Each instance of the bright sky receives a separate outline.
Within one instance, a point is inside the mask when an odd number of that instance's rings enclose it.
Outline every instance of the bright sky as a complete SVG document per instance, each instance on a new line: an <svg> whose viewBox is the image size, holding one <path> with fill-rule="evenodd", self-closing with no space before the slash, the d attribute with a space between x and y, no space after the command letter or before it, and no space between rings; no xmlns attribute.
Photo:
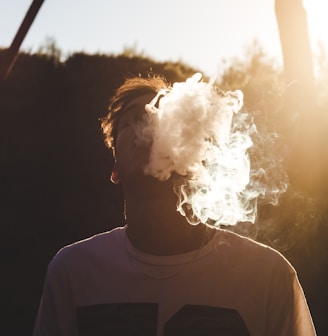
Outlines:
<svg viewBox="0 0 328 336"><path fill-rule="evenodd" d="M254 39L258 40L268 55L274 57L279 64L281 60L281 54L278 31L274 9L274 0L168 0L164 1L154 0L45 0L22 45L22 49L36 51L40 45L44 44L47 37L54 38L58 46L66 55L76 51L95 53L119 54L125 47L133 47L158 61L183 61L208 74L218 73L223 64L222 62L244 54L246 47L251 45ZM9 47L30 5L33 0L0 0L0 47ZM328 21L324 15L326 11L325 0L303 0L308 11L311 33L316 40L319 34L328 47Z"/></svg>

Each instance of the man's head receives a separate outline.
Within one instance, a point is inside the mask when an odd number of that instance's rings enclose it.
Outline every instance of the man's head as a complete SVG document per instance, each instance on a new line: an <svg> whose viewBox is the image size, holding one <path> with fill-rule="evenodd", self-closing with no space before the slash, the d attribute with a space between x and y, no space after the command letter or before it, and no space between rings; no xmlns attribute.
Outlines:
<svg viewBox="0 0 328 336"><path fill-rule="evenodd" d="M108 115L103 119L101 124L105 137L106 144L115 151L116 140L117 138L118 125L121 118L126 113L126 108L132 101L141 96L153 94L155 96L160 90L169 88L165 79L159 76L145 78L137 77L127 79L116 91L110 102Z"/></svg>
<svg viewBox="0 0 328 336"><path fill-rule="evenodd" d="M105 135L105 141L108 147L112 148L115 159L115 162L111 178L112 182L116 183L124 181L133 181L140 180L143 173L143 166L147 163L149 154L149 149L142 145L136 143L136 128L141 126L145 121L145 105L151 102L158 92L169 87L167 83L162 77L156 76L154 77L144 78L138 77L127 79L117 90L110 102L108 115L102 120L102 128Z"/></svg>

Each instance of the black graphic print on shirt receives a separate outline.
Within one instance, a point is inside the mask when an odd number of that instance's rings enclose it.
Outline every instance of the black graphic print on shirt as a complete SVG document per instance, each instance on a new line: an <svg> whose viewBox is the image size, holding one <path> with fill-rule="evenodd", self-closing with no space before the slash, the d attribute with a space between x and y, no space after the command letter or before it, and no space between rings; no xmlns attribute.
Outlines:
<svg viewBox="0 0 328 336"><path fill-rule="evenodd" d="M186 305L181 309L165 324L164 331L164 336L199 336L203 335L210 336L248 336L249 334L243 320L236 310L217 307L194 305Z"/></svg>
<svg viewBox="0 0 328 336"><path fill-rule="evenodd" d="M77 320L79 336L156 336L157 321L158 313L158 305L151 303L120 303L116 304L105 304L92 306L80 307L77 310ZM241 317L236 310L217 307L194 305L185 305L167 321L164 327L164 336L249 336L249 333Z"/></svg>
<svg viewBox="0 0 328 336"><path fill-rule="evenodd" d="M104 304L92 306L81 307L77 308L77 316L78 332L79 336L124 336L128 335L145 336L152 336L156 335L158 309L158 305L151 303L118 303L114 304Z"/></svg>

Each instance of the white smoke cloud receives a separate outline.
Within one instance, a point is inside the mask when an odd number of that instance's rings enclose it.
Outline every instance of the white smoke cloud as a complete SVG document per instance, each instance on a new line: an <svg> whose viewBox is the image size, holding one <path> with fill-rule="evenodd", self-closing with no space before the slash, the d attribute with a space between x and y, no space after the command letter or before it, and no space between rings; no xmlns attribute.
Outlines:
<svg viewBox="0 0 328 336"><path fill-rule="evenodd" d="M175 191L179 197L177 209L191 224L205 223L212 226L233 225L242 221L255 222L257 197L264 197L269 194L275 198L285 187L269 191L267 186L260 182L265 172L262 167L252 170L248 151L253 146L252 135L257 132L255 125L247 122L247 114L240 112L243 104L243 95L241 91L219 92L212 82L207 83L201 80L201 74L196 74L185 82L174 83L171 89L165 92L160 92L151 103L146 105L145 109L148 114L148 124L142 131L137 133L138 141L145 141L151 144L149 161L144 170L145 174L149 174L160 180L165 180L171 177L172 173L178 173L181 177L175 185ZM158 109L155 105L160 95L163 95L158 104Z"/></svg>

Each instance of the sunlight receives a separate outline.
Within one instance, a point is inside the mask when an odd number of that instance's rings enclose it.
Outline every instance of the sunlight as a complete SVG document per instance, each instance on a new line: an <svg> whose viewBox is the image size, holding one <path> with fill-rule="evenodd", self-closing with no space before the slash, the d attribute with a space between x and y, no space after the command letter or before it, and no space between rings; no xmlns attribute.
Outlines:
<svg viewBox="0 0 328 336"><path fill-rule="evenodd" d="M328 26L327 13L326 0L303 0L304 6L307 13L308 24L309 34L313 51L315 54L318 50L318 42L321 41L327 51L328 49Z"/></svg>

